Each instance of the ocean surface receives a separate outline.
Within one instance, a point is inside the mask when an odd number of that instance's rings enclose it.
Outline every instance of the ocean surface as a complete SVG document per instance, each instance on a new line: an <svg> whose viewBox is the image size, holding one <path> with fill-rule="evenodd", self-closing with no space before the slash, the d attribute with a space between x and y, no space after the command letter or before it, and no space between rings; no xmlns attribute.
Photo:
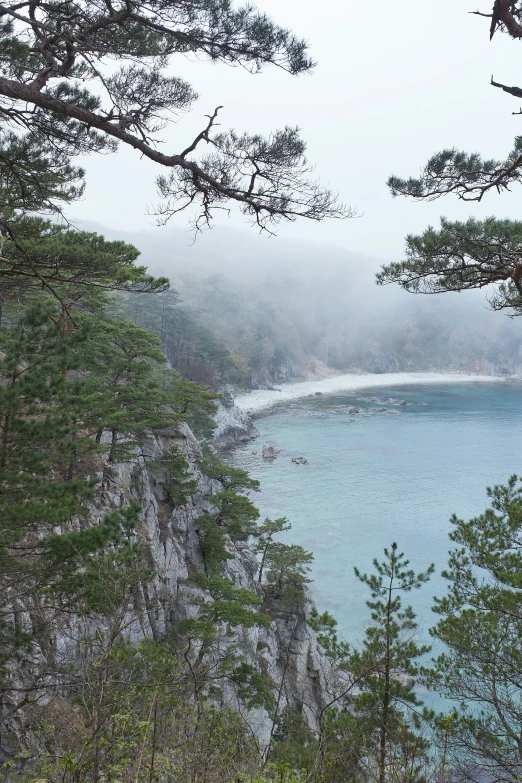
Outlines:
<svg viewBox="0 0 522 783"><path fill-rule="evenodd" d="M405 602L413 605L422 629L422 638L429 642L428 628L437 620L431 609L433 595L443 595L447 585L440 574L447 562L451 513L464 518L474 517L487 507L486 486L505 482L511 474L522 475L522 383L505 381L381 387L312 397L291 401L256 420L261 438L227 453L226 461L247 471L261 483L261 491L252 496L263 517L287 517L293 528L282 540L300 544L314 553L312 593L319 610L329 610L338 620L341 633L351 642L359 640L369 619L367 588L354 577L353 566L370 571L373 557L381 557L383 548L395 541L416 570L423 570L434 561L437 574L420 590L406 596ZM262 460L262 444L271 443L282 451L274 461ZM292 457L305 456L308 465L294 465ZM349 413L349 407L359 408L359 413Z"/></svg>

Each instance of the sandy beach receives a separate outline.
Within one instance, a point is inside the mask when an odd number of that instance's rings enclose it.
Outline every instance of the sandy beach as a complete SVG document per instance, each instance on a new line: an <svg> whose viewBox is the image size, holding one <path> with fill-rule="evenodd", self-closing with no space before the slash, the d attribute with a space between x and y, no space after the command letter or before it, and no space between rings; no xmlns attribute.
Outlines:
<svg viewBox="0 0 522 783"><path fill-rule="evenodd" d="M326 394L344 391L355 391L365 389L416 384L488 382L505 381L505 377L444 373L387 373L383 374L349 374L331 377L321 380L299 382L282 384L276 391L270 390L256 390L236 396L235 404L250 415L258 415L280 404L319 393Z"/></svg>

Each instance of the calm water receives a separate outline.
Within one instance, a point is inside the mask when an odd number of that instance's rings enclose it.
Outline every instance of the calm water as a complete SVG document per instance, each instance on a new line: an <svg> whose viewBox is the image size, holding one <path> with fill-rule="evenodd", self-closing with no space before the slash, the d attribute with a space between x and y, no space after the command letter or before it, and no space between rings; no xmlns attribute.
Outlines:
<svg viewBox="0 0 522 783"><path fill-rule="evenodd" d="M261 491L254 496L263 517L287 516L293 527L286 540L301 544L316 555L312 570L314 598L320 610L328 609L338 619L342 633L353 642L359 637L368 619L366 606L367 590L353 576L353 565L370 570L372 558L381 554L383 547L396 541L417 571L434 562L438 571L430 583L410 597L423 627L423 638L436 618L431 611L432 596L443 592L446 584L439 573L447 562L449 519L453 512L466 519L481 512L487 506L486 486L505 481L512 473L522 474L522 383L508 382L399 387L342 393L296 401L257 420L261 438L228 454L227 461L246 470L261 482ZM260 447L269 441L282 450L274 462L263 461ZM309 465L294 465L291 460L295 455L307 457ZM348 406L359 406L360 413L349 415ZM362 397L375 397L376 401L361 401ZM378 412L380 407L399 413Z"/></svg>

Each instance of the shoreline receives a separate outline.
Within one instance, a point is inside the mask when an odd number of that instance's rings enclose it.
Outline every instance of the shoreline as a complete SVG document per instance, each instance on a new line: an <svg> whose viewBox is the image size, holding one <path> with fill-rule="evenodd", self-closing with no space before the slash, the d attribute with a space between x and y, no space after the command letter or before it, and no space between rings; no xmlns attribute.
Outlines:
<svg viewBox="0 0 522 783"><path fill-rule="evenodd" d="M490 376L456 373L418 373L351 374L338 375L320 380L281 384L280 390L255 390L239 395L235 399L235 405L250 416L262 415L277 406L288 402L318 394L327 394L344 391L355 391L392 386L406 386L418 384L492 382L496 382L519 379L502 376Z"/></svg>

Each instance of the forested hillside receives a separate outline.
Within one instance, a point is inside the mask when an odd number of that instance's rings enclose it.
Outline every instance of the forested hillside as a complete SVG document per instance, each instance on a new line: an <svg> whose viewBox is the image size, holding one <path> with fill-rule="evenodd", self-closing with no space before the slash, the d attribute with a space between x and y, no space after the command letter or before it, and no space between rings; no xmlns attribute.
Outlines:
<svg viewBox="0 0 522 783"><path fill-rule="evenodd" d="M463 292L450 298L434 296L422 301L390 288L376 289L373 278L380 265L375 259L359 257L328 247L318 248L260 237L256 243L249 243L248 258L242 254L242 233L216 229L191 244L187 235L168 230L133 234L133 240L141 249L150 269L171 279L177 298L170 291L168 324L171 335L164 343L170 362L192 379L213 385L228 382L255 388L296 378L324 376L330 372L456 371L514 375L522 373L522 351L515 322L493 315L485 293ZM134 305L130 316L143 326L152 324L150 310L159 305ZM118 232L102 229L110 236L119 237Z"/></svg>

